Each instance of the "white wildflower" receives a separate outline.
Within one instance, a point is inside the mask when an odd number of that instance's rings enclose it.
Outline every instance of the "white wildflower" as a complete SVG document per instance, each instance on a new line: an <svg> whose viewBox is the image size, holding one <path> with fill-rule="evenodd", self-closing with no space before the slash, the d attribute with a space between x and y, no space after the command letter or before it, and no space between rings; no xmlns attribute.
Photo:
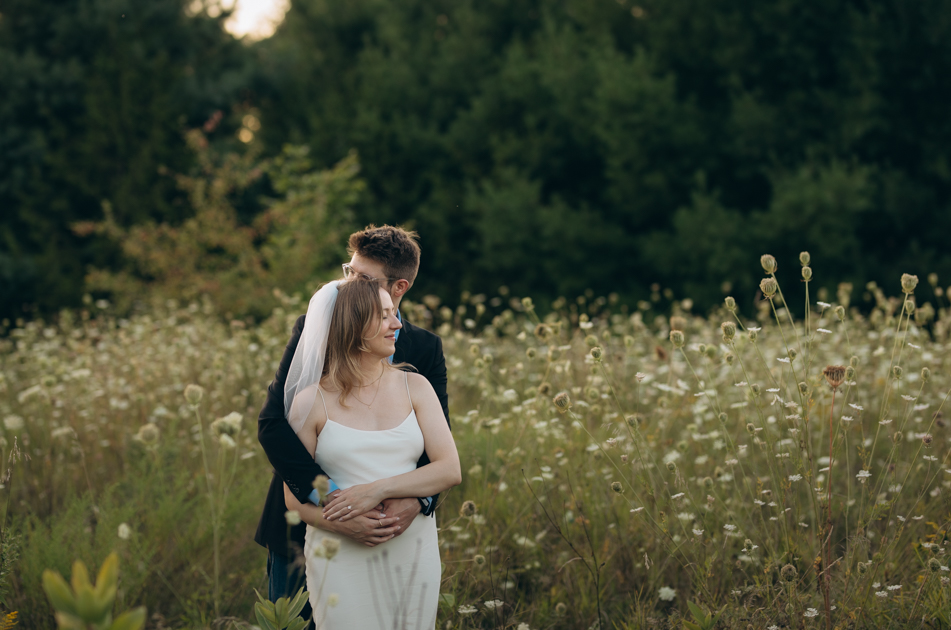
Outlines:
<svg viewBox="0 0 951 630"><path fill-rule="evenodd" d="M661 600L667 601L671 601L676 597L676 590L666 586L659 589L658 595Z"/></svg>

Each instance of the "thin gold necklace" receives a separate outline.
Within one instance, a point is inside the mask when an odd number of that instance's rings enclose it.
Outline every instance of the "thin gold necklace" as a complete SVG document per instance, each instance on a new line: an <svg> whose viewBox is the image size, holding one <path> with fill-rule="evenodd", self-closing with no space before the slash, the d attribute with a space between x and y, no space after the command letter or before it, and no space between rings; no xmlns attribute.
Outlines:
<svg viewBox="0 0 951 630"><path fill-rule="evenodd" d="M361 403L370 408L374 402L381 388L379 385L370 403L366 403L361 400L359 396L354 391L353 396ZM381 365L381 373L379 377L370 383L360 386L360 390L361 389L368 387L374 383L380 382L385 371L385 367Z"/></svg>

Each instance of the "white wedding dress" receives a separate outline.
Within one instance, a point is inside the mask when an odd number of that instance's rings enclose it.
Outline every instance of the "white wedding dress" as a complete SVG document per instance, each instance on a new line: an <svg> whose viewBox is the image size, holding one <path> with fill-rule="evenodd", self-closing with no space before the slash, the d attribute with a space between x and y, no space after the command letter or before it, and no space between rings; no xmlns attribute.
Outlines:
<svg viewBox="0 0 951 630"><path fill-rule="evenodd" d="M306 580L317 630L432 630L435 626L441 571L435 518L419 515L401 535L373 548L308 526L305 537ZM318 438L315 459L328 476L343 489L416 470L417 462L424 450L424 440L415 412L411 412L400 425L389 430L365 431L341 425L328 418ZM314 551L325 537L339 539L340 550L332 560L314 556ZM331 596L338 601L332 607L327 604Z"/></svg>

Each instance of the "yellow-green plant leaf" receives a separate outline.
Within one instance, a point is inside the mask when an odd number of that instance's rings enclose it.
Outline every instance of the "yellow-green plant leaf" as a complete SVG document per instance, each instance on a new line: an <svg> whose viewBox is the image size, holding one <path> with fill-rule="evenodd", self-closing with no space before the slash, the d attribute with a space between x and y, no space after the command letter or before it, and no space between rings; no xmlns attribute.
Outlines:
<svg viewBox="0 0 951 630"><path fill-rule="evenodd" d="M303 609L307 602L309 597L309 592L302 587L290 602L288 608L288 614L289 618L296 618Z"/></svg>
<svg viewBox="0 0 951 630"><path fill-rule="evenodd" d="M111 607L104 608L96 596L94 591L91 587L87 586L76 591L76 604L77 616L81 618L83 622L88 623L99 624L103 623Z"/></svg>
<svg viewBox="0 0 951 630"><path fill-rule="evenodd" d="M275 614L277 622L280 628L285 628L289 619L288 610L288 597L280 597L275 603Z"/></svg>
<svg viewBox="0 0 951 630"><path fill-rule="evenodd" d="M688 630L703 630L700 625L691 622L685 621L683 621L684 628Z"/></svg>
<svg viewBox="0 0 951 630"><path fill-rule="evenodd" d="M262 630L282 630L278 628L273 616L273 610L269 610L264 606L259 603L255 605L254 609L257 621ZM266 616L265 613L269 613Z"/></svg>
<svg viewBox="0 0 951 630"><path fill-rule="evenodd" d="M117 585L118 575L118 556L116 552L112 552L107 557L100 568L97 578L95 587L96 593L99 598L103 598L108 592L112 588L114 598Z"/></svg>
<svg viewBox="0 0 951 630"><path fill-rule="evenodd" d="M42 580L44 589L54 609L62 613L76 615L76 603L74 595L63 577L57 572L48 569L43 571Z"/></svg>
<svg viewBox="0 0 951 630"><path fill-rule="evenodd" d="M75 616L64 612L56 612L55 616L59 630L85 630L85 625L82 620Z"/></svg>
<svg viewBox="0 0 951 630"><path fill-rule="evenodd" d="M132 610L125 612L115 619L108 630L141 630L145 623L146 619L146 607L139 607Z"/></svg>
<svg viewBox="0 0 951 630"><path fill-rule="evenodd" d="M300 617L296 617L290 621L286 629L287 630L302 630L306 627L310 620Z"/></svg>
<svg viewBox="0 0 951 630"><path fill-rule="evenodd" d="M88 571L84 563L80 560L76 560L73 565L72 570L71 582L74 592L78 594L83 588L92 590L92 586L89 580Z"/></svg>

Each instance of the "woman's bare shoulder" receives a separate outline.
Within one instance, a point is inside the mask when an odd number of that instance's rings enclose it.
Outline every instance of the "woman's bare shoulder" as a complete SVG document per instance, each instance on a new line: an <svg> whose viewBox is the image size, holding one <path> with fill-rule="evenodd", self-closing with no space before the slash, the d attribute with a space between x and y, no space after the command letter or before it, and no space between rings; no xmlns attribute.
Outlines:
<svg viewBox="0 0 951 630"><path fill-rule="evenodd" d="M406 376L411 392L414 393L426 394L428 392L434 392L431 384L426 377L418 373L412 372L406 372Z"/></svg>

